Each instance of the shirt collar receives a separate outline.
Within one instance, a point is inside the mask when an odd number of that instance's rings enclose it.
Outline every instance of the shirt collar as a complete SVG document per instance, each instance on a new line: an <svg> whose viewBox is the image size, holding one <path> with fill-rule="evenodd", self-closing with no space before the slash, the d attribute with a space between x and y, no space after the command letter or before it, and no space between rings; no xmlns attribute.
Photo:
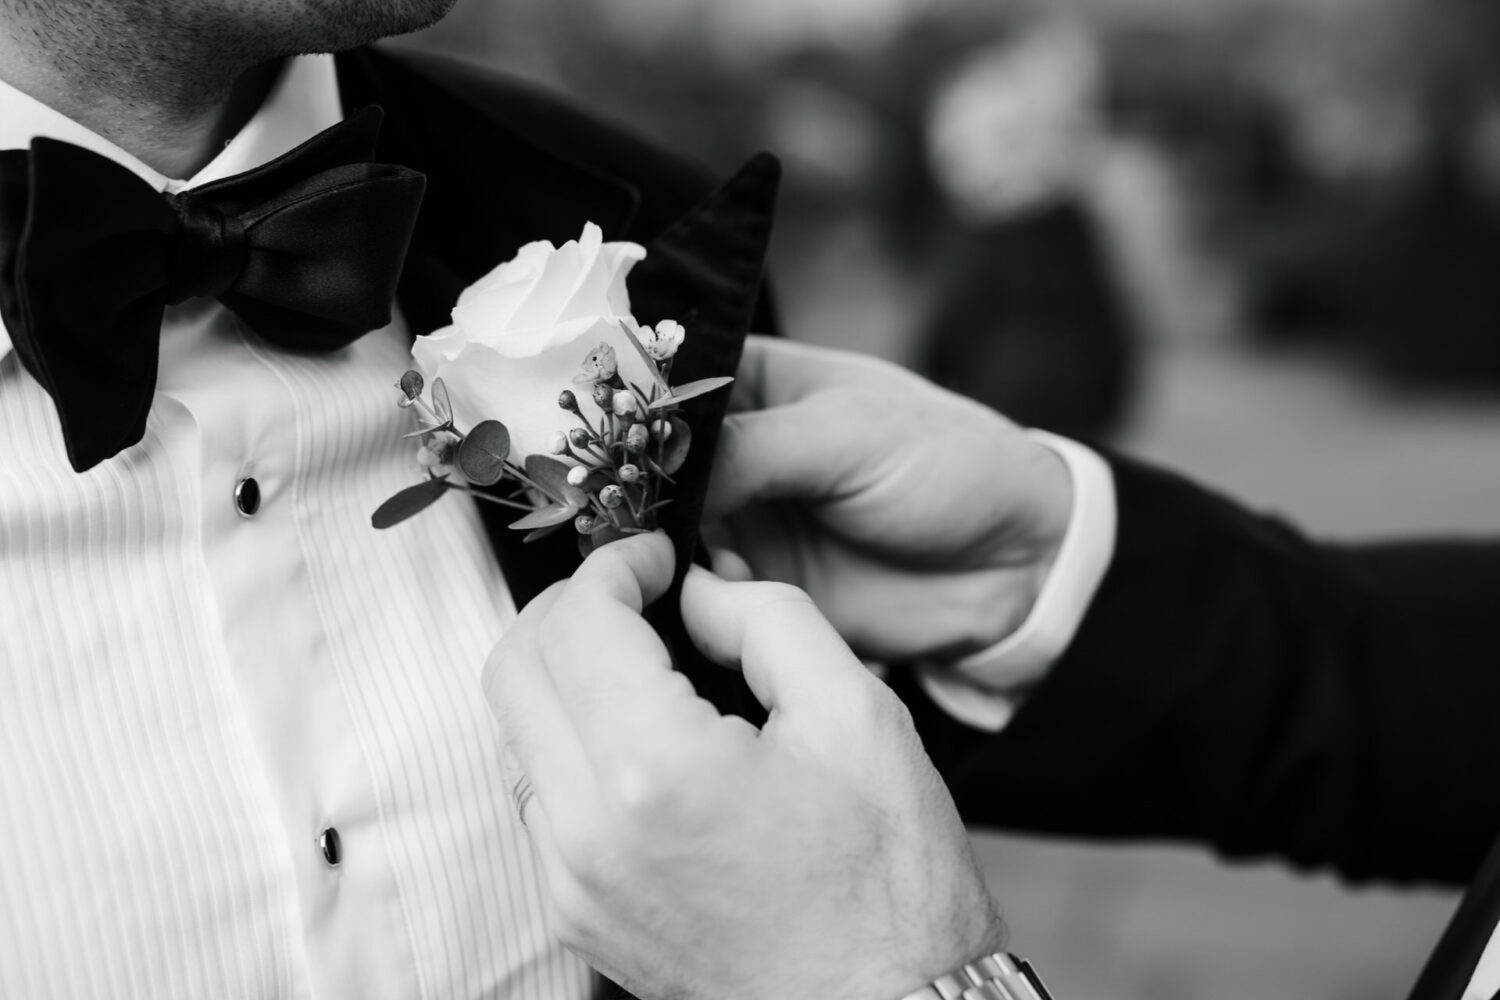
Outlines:
<svg viewBox="0 0 1500 1000"><path fill-rule="evenodd" d="M205 167L187 179L168 178L99 134L0 80L0 149L26 149L34 138L45 137L73 143L106 157L132 171L157 190L175 193L251 170L287 152L343 118L333 55L303 55L290 60L256 114ZM0 321L0 361L11 351L11 341Z"/></svg>

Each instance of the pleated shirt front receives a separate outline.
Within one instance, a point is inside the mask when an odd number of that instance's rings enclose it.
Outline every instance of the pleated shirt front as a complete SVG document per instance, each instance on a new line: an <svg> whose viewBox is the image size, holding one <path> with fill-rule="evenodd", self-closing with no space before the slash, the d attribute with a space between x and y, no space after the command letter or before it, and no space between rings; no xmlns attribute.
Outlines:
<svg viewBox="0 0 1500 1000"><path fill-rule="evenodd" d="M399 321L330 356L283 352L262 342L218 303L204 299L168 311L157 392L143 442L81 476L69 469L53 403L0 336L0 996L34 998L431 998L517 996L579 1000L592 992L592 974L549 936L539 874L501 769L505 743L479 689L484 660L515 611L472 504L456 494L390 532L371 529L370 512L420 475L394 381L410 366L408 334ZM117 159L163 190L181 190L261 164L339 119L340 111L331 57L294 59L259 114L202 174L174 183L77 124L0 83L0 148L21 148L36 134L77 142Z"/></svg>

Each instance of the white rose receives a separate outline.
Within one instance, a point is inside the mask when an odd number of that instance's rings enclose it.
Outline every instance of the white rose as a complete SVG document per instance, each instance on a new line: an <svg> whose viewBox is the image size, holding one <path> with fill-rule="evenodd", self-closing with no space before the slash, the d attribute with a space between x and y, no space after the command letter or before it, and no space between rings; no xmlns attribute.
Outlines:
<svg viewBox="0 0 1500 1000"><path fill-rule="evenodd" d="M462 294L453 312L453 325L417 339L411 353L429 381L441 377L449 390L458 427L465 432L484 419L500 420L510 431L513 452L518 459L531 454L546 454L553 434L577 426L577 418L559 408L556 400L563 389L575 389L586 413L596 414L589 387L572 384L586 356L601 342L615 348L621 377L645 387L653 377L622 328L633 323L625 280L632 266L645 257L644 247L628 242L604 243L600 228L590 222L579 239L557 247L546 241L529 244Z"/></svg>

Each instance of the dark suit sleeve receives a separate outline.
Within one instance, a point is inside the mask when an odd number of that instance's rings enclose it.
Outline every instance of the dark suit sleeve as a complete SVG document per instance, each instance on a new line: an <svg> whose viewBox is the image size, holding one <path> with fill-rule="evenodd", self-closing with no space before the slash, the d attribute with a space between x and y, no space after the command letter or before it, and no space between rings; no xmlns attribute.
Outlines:
<svg viewBox="0 0 1500 1000"><path fill-rule="evenodd" d="M1003 733L982 735L957 724L907 688L919 725L967 820L974 824L1079 835L1195 841L1232 856L1276 855L1303 866L1331 867L1351 879L1468 881L1500 828L1500 546L1477 542L1352 548L1314 545L1282 522L1252 513L1164 472L1116 460L1119 530L1115 559L1072 646Z"/></svg>

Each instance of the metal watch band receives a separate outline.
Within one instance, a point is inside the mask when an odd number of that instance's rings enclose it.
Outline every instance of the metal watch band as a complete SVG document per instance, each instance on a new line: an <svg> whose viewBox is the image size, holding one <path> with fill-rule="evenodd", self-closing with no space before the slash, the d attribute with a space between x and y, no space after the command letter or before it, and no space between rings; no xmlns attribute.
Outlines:
<svg viewBox="0 0 1500 1000"><path fill-rule="evenodd" d="M967 964L906 996L901 1000L1054 1000L1031 965L1026 961L1008 953L996 953Z"/></svg>

